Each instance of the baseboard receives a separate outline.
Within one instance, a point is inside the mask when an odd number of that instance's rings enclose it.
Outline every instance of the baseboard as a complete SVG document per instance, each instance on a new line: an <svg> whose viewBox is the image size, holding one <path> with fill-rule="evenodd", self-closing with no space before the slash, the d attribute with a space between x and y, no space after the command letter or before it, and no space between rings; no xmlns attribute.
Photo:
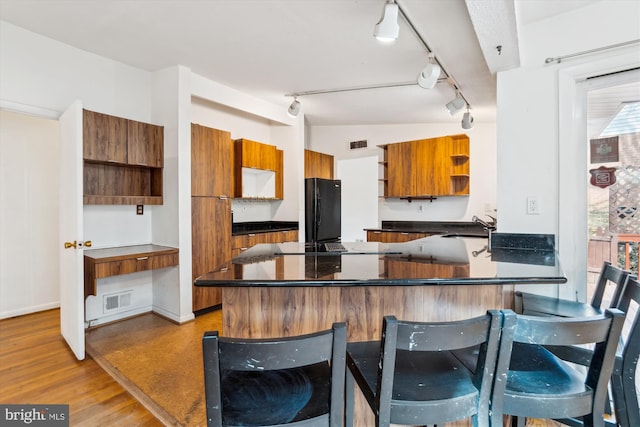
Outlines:
<svg viewBox="0 0 640 427"><path fill-rule="evenodd" d="M15 317L47 310L59 308L60 306L59 301L43 304L35 306L25 307L19 309L2 312L0 312L0 319L4 319L8 318Z"/></svg>
<svg viewBox="0 0 640 427"><path fill-rule="evenodd" d="M152 310L155 313L175 323L180 324L192 321L196 318L192 311L187 314L182 316L178 316L171 312L162 309L156 306L154 306Z"/></svg>

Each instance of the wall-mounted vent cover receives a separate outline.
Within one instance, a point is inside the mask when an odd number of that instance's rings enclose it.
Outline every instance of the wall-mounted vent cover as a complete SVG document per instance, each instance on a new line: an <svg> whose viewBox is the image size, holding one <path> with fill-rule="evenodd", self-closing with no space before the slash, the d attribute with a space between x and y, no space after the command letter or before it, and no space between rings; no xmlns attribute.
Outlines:
<svg viewBox="0 0 640 427"><path fill-rule="evenodd" d="M354 141L350 142L350 149L357 149L366 148L367 146L367 140L362 140L358 141Z"/></svg>
<svg viewBox="0 0 640 427"><path fill-rule="evenodd" d="M131 305L132 295L132 291L127 291L122 293L107 295L104 296L104 313L105 313L125 307Z"/></svg>

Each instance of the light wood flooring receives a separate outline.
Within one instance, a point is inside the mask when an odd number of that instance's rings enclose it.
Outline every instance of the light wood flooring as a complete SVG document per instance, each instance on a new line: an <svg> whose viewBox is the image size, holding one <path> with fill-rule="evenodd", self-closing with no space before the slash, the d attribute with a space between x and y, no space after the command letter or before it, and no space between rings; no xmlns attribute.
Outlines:
<svg viewBox="0 0 640 427"><path fill-rule="evenodd" d="M30 403L37 404L66 403L70 404L70 425L75 426L149 426L170 425L205 426L202 383L201 338L204 330L218 330L220 326L220 311L200 316L193 322L178 326L154 314L148 314L94 329L87 334L88 353L95 352L95 358L88 357L83 361L77 361L60 336L59 310L52 310L0 321L0 403ZM543 427L560 426L556 422L541 420L528 420L527 426ZM99 362L111 373L113 377L100 367Z"/></svg>
<svg viewBox="0 0 640 427"><path fill-rule="evenodd" d="M78 361L66 344L60 334L59 310L50 310L18 317L0 320L0 404L69 404L70 424L74 426L107 426L111 425L132 426L162 426L161 422L155 417L138 401L110 376L93 360L89 358L83 361Z"/></svg>

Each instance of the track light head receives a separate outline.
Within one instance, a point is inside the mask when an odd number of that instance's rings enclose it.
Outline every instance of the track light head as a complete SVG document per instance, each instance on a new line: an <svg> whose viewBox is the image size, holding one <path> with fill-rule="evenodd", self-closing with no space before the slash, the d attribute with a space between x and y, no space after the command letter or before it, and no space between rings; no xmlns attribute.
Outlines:
<svg viewBox="0 0 640 427"><path fill-rule="evenodd" d="M459 112L460 111L465 107L466 103L466 102L459 93L457 93L455 98L446 104L446 107L449 111L452 116Z"/></svg>
<svg viewBox="0 0 640 427"><path fill-rule="evenodd" d="M398 5L393 2L393 0L389 0L385 5L382 18L376 25L374 29L374 37L379 41L383 43L393 43L398 37L399 32L398 15Z"/></svg>
<svg viewBox="0 0 640 427"><path fill-rule="evenodd" d="M288 109L288 115L293 118L297 117L298 114L300 110L300 102L296 99L298 98L294 98L293 102L290 105Z"/></svg>
<svg viewBox="0 0 640 427"><path fill-rule="evenodd" d="M423 88L428 89L432 89L437 82L440 75L441 69L440 65L433 60L433 56L430 54L430 61L428 65L421 71L417 78L417 84Z"/></svg>
<svg viewBox="0 0 640 427"><path fill-rule="evenodd" d="M470 110L469 106L467 104L467 111L464 113L461 124L462 128L466 130L470 130L473 129L474 124L474 120L469 110Z"/></svg>

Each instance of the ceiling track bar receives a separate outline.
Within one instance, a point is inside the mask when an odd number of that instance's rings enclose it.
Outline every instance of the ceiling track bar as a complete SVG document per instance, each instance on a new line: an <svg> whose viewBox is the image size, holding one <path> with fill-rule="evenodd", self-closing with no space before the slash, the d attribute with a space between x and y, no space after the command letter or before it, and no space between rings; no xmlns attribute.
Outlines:
<svg viewBox="0 0 640 427"><path fill-rule="evenodd" d="M465 102L468 109L470 104L462 92L459 86L451 74L447 72L417 29L402 6L396 0L395 3L398 7L400 13L407 24L426 50L428 55L432 55L434 61L440 66L441 72L447 77L438 79L437 83L447 82ZM286 97L297 97L311 95L334 93L355 91L385 88L401 87L417 85L417 82L406 82L383 84L342 88L327 89L304 91L285 94Z"/></svg>
<svg viewBox="0 0 640 427"><path fill-rule="evenodd" d="M595 53L614 49L634 44L640 43L640 39L636 39L629 41L611 45L593 49L584 51L562 56L554 57L549 57L545 59L545 64L556 63L560 63L566 59L572 59L578 57Z"/></svg>
<svg viewBox="0 0 640 427"><path fill-rule="evenodd" d="M404 82L383 84L351 87L345 88L326 89L306 91L287 94L284 96L293 97L309 95L323 94L345 92L363 90L376 89L397 87L401 87L414 86L418 84L414 81L409 82ZM447 79L438 79L444 81Z"/></svg>
<svg viewBox="0 0 640 427"><path fill-rule="evenodd" d="M407 23L410 28L421 43L427 52L427 54L433 55L433 60L440 66L441 72L445 75L448 82L454 89L464 100L467 105L469 105L469 102L463 94L454 78L446 70L438 59L433 52L427 43L419 32L411 20L401 4L396 0L395 2L402 16ZM440 82L440 79L437 81Z"/></svg>

